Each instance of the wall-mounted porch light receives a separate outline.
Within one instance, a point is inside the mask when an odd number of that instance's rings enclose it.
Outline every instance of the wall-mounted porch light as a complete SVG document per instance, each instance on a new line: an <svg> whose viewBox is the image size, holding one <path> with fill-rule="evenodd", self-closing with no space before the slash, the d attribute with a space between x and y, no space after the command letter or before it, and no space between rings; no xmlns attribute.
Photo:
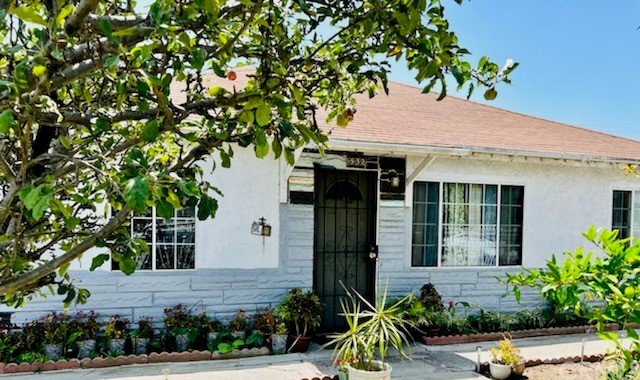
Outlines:
<svg viewBox="0 0 640 380"><path fill-rule="evenodd" d="M272 227L270 225L266 223L266 219L264 217L260 217L258 222L253 221L251 228L251 234L265 236L271 236L271 229Z"/></svg>
<svg viewBox="0 0 640 380"><path fill-rule="evenodd" d="M387 173L386 178L381 178L381 181L388 182L389 182L389 184L392 188L396 188L400 186L400 177L396 170L392 169L390 169Z"/></svg>

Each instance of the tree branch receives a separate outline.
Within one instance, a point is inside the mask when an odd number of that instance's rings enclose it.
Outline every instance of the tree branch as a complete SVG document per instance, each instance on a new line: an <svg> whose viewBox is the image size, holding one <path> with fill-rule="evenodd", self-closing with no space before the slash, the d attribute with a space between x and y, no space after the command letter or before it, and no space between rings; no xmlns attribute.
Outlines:
<svg viewBox="0 0 640 380"><path fill-rule="evenodd" d="M97 232L89 237L81 243L62 255L30 271L20 275L7 281L0 282L0 294L4 295L21 291L30 288L33 283L55 271L59 267L79 257L82 253L95 246L95 242L99 239L104 238L117 229L129 216L132 210L126 204L114 217Z"/></svg>
<svg viewBox="0 0 640 380"><path fill-rule="evenodd" d="M80 27L89 14L89 13L93 12L98 5L99 0L81 0L72 14L67 18L65 27L67 34L74 34Z"/></svg>

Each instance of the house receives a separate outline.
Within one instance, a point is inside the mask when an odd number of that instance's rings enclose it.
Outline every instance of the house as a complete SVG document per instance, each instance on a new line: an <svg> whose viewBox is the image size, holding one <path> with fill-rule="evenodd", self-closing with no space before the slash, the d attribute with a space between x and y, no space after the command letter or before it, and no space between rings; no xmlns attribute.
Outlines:
<svg viewBox="0 0 640 380"><path fill-rule="evenodd" d="M452 299L502 311L518 308L513 297L501 298L507 289L495 277L527 267L539 267L555 253L572 250L584 243L580 233L592 225L618 228L626 235L638 233L634 215L640 211L640 180L624 176L623 165L640 162L640 142L451 97L437 103L435 94L421 94L420 88L390 82L390 96L360 97L355 118L346 129L322 124L330 133L330 150L323 156L311 147L299 152L294 168L274 158L257 159L251 149L236 148L232 168L211 170L211 162L203 164L206 175L224 193L216 219L197 221L192 210L180 210L170 222L156 217L154 211L131 218L131 232L148 240L152 252L141 260L141 269L129 277L106 266L90 273L91 256L101 250L89 251L70 271L78 286L87 287L92 293L88 303L77 308L94 309L103 314L117 313L135 319L144 314L161 321L163 309L180 303L197 307L224 319L240 308L274 306L291 287L314 288L326 304L324 315L326 328L336 328L337 299L344 293L341 283L372 297L377 286L387 284L393 295L416 291L427 282L433 283L446 301ZM13 322L20 323L61 307L59 299L52 297L32 301L14 314ZM535 293L525 293L524 304L530 306L540 304ZM221 79L207 78L212 84Z"/></svg>

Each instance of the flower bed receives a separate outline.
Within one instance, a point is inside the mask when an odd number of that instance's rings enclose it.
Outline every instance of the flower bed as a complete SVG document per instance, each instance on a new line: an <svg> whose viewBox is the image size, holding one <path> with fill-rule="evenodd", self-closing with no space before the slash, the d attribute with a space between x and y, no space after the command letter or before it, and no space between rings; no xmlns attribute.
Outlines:
<svg viewBox="0 0 640 380"><path fill-rule="evenodd" d="M271 309L258 310L254 316L247 315L244 309L239 310L235 317L226 325L208 316L203 312L191 314L191 310L180 305L165 310L164 327L155 329L150 318L142 317L137 322L137 329L131 329L129 320L119 315L100 316L95 313L78 312L74 315L51 313L24 325L21 329L14 329L0 333L0 362L6 363L2 368L10 373L17 372L28 372L69 368L86 368L159 361L174 361L207 360L262 355L269 353L270 335L276 331L276 323Z"/></svg>
<svg viewBox="0 0 640 380"><path fill-rule="evenodd" d="M176 352L170 353L166 352L126 356L122 355L115 357L100 357L79 359L75 358L67 360L63 359L57 361L53 361L26 363L0 363L0 374L48 371L67 369L90 368L101 368L134 364L199 361L232 359L250 357L269 355L271 351L266 347L249 349L235 350L229 353L222 354L217 351L213 352L206 351Z"/></svg>
<svg viewBox="0 0 640 380"><path fill-rule="evenodd" d="M583 325L583 326L563 327L555 327L535 329L520 330L505 332L484 333L476 334L449 335L447 336L423 337L423 343L430 345L442 345L468 343L487 341L496 341L501 339L506 333L513 338L522 338L542 336L587 333L597 331L594 325ZM613 323L605 325L605 331L613 331L619 328L618 324Z"/></svg>

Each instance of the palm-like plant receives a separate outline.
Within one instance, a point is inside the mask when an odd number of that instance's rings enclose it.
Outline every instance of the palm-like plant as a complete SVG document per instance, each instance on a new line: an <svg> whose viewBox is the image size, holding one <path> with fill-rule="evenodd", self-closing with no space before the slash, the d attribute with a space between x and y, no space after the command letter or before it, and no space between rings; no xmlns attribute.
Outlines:
<svg viewBox="0 0 640 380"><path fill-rule="evenodd" d="M341 300L342 314L346 320L348 328L346 332L330 336L331 340L325 346L335 345L334 354L336 361L343 369L348 365L354 368L367 371L377 371L383 369L376 363L377 359L384 364L390 347L396 348L401 358L408 358L410 354L408 349L409 339L408 326L412 326L413 322L407 320L403 317L404 303L410 300L408 296L387 305L387 286L383 291L378 293L374 305L354 289L353 294L347 291L347 298Z"/></svg>

